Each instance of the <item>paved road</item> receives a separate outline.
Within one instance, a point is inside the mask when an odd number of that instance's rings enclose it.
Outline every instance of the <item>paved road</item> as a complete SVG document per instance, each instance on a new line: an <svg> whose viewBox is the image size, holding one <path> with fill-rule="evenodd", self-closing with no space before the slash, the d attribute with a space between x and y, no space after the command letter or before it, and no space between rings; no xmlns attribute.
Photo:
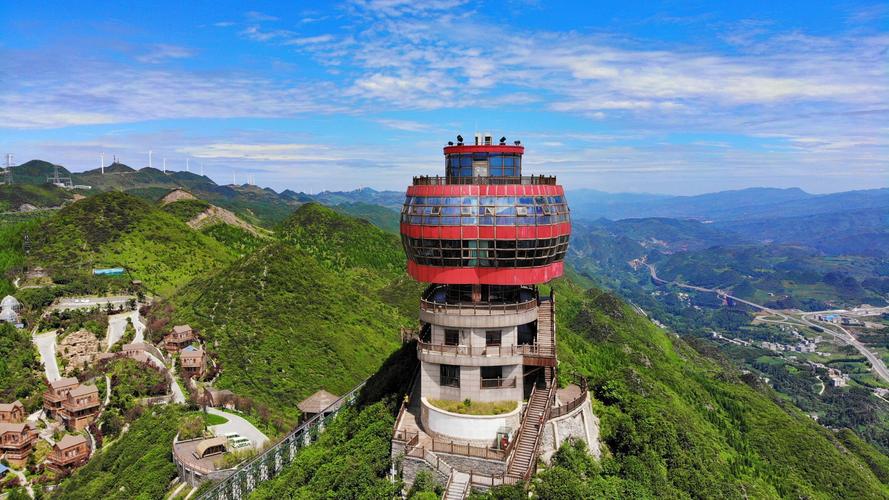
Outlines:
<svg viewBox="0 0 889 500"><path fill-rule="evenodd" d="M37 346L45 371L46 378L50 383L61 378L56 358L56 331L51 332L32 336L33 343Z"/></svg>
<svg viewBox="0 0 889 500"><path fill-rule="evenodd" d="M136 333L133 342L144 342L144 333L145 325L141 322L138 310L108 316L108 326L106 336L106 352L123 337L127 323L127 319L132 319Z"/></svg>
<svg viewBox="0 0 889 500"><path fill-rule="evenodd" d="M180 386L177 382L176 377L175 362L173 362L169 370L172 377L171 387L171 391L173 395L173 403L184 404L186 403L186 399L182 390ZM152 358L156 359L153 355Z"/></svg>
<svg viewBox="0 0 889 500"><path fill-rule="evenodd" d="M115 306L125 305L131 299L135 299L135 296L111 296L107 297L92 297L70 298L65 298L59 299L58 303L51 306L50 310L81 309L89 309L96 306L103 307L109 303Z"/></svg>
<svg viewBox="0 0 889 500"><path fill-rule="evenodd" d="M889 371L881 358L869 350L862 344L848 331L839 325L824 323L815 323L806 316L813 316L819 313L803 313L799 318L791 317L784 313L733 296L722 290L705 288L666 280L659 278L653 265L647 264L652 279L657 282L674 285L679 287L698 291L714 293L720 296L730 298L738 302L783 318L784 321L798 322L806 326L817 327L838 340L854 347L869 361L875 373L885 381L889 383ZM839 328L839 332L832 328Z"/></svg>
<svg viewBox="0 0 889 500"><path fill-rule="evenodd" d="M261 447L269 441L268 437L246 420L235 414L221 411L215 408L207 408L208 413L218 415L228 419L227 423L208 427L215 435L220 436L226 433L235 432L244 437L250 439L256 449L261 449Z"/></svg>

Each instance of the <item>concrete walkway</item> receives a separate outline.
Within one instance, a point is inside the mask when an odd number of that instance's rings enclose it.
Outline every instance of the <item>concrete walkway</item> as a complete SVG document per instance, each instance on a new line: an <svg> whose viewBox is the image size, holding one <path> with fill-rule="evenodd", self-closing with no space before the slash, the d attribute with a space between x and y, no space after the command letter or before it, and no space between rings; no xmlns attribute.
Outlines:
<svg viewBox="0 0 889 500"><path fill-rule="evenodd" d="M57 335L55 331L51 332L32 336L33 343L37 346L45 371L46 378L50 383L61 378L56 358L56 339Z"/></svg>
<svg viewBox="0 0 889 500"><path fill-rule="evenodd" d="M223 424L208 427L215 435L220 436L226 433L234 432L250 440L256 449L259 449L269 441L268 437L246 420L236 414L221 411L215 408L207 408L208 413L224 417L229 421Z"/></svg>

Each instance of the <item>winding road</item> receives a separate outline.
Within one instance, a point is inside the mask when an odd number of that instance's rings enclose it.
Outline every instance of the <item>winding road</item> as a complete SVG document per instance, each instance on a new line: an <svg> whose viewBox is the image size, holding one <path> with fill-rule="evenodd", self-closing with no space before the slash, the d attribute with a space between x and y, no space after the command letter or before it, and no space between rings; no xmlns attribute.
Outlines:
<svg viewBox="0 0 889 500"><path fill-rule="evenodd" d="M108 324L106 336L106 346L105 351L108 352L112 346L120 340L124 335L128 319L132 320L135 330L134 343L144 342L144 335L145 325L141 322L138 310L108 316Z"/></svg>
<svg viewBox="0 0 889 500"><path fill-rule="evenodd" d="M869 361L874 372L885 381L889 383L889 371L882 359L857 340L851 333L839 325L812 321L809 317L814 316L818 313L803 313L799 317L791 316L779 311L733 296L722 290L706 288L662 279L657 276L654 266L646 263L652 280L656 283L673 285L681 288L704 292L714 293L721 297L729 298L735 301L782 318L781 322L819 328L839 341L852 346ZM839 328L837 332L834 327Z"/></svg>
<svg viewBox="0 0 889 500"><path fill-rule="evenodd" d="M55 381L61 379L56 357L56 339L57 335L55 331L32 336L33 343L37 346L44 368L46 377L49 382Z"/></svg>

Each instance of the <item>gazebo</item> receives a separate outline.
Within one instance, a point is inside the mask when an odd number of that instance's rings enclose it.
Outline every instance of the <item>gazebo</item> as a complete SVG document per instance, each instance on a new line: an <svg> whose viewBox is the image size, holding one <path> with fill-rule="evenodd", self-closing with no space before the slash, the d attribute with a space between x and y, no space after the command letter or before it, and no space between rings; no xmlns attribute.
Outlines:
<svg viewBox="0 0 889 500"><path fill-rule="evenodd" d="M298 408L302 413L302 422L307 421L319 414L329 414L336 410L342 403L337 401L341 398L323 389L321 389L310 396L298 404Z"/></svg>

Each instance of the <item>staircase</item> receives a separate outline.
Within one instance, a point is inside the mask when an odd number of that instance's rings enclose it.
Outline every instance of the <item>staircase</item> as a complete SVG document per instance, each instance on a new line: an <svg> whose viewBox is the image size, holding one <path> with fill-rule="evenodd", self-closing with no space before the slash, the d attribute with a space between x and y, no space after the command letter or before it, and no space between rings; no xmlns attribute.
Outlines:
<svg viewBox="0 0 889 500"><path fill-rule="evenodd" d="M446 489L442 498L445 500L463 500L467 496L469 489L470 475L456 470L453 470L449 478Z"/></svg>
<svg viewBox="0 0 889 500"><path fill-rule="evenodd" d="M546 388L542 389L535 387L528 402L514 450L507 466L507 475L522 479L527 480L532 472L536 463L540 438L551 408L553 391L555 387L552 380L552 369L544 368Z"/></svg>
<svg viewBox="0 0 889 500"><path fill-rule="evenodd" d="M537 341L541 355L555 357L555 330L553 321L554 307L554 299L550 297L541 300L538 309Z"/></svg>

